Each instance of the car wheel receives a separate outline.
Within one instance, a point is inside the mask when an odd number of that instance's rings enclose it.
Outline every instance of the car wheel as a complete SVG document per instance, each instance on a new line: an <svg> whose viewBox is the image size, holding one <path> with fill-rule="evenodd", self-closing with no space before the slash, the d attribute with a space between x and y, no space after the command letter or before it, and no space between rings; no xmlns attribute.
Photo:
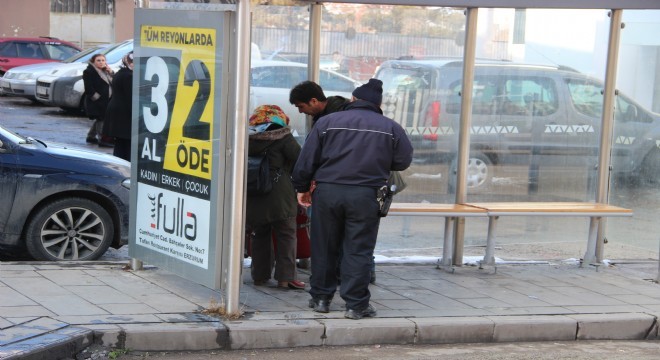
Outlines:
<svg viewBox="0 0 660 360"><path fill-rule="evenodd" d="M493 175L493 170L492 163L488 157L481 153L470 154L468 161L466 180L468 192L481 191L488 189L490 187ZM457 159L454 159L451 164L451 175L449 178L449 189L450 193L454 193L456 189Z"/></svg>
<svg viewBox="0 0 660 360"><path fill-rule="evenodd" d="M54 201L42 206L29 221L26 232L27 247L29 254L37 260L90 260L97 259L106 252L113 238L114 232L112 220L107 211L98 204L90 200L82 198L69 198Z"/></svg>
<svg viewBox="0 0 660 360"><path fill-rule="evenodd" d="M656 148L647 155L642 163L640 175L642 182L650 184L656 184L660 183L660 149Z"/></svg>

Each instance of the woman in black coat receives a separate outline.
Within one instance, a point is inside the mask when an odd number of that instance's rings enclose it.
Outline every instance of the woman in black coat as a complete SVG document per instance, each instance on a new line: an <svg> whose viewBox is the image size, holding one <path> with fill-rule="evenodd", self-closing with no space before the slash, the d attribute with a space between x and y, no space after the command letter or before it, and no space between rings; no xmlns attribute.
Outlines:
<svg viewBox="0 0 660 360"><path fill-rule="evenodd" d="M83 72L83 79L85 91L84 96L84 102L85 110L89 118L94 121L87 135L86 141L89 143L99 143L100 146L113 146L107 139L102 138L103 122L106 110L111 94L111 87L113 72L111 68L107 65L105 56L102 54L96 54L91 57L89 66Z"/></svg>
<svg viewBox="0 0 660 360"><path fill-rule="evenodd" d="M295 191L291 183L290 174L300 152L301 148L291 133L288 116L277 105L262 105L255 109L249 120L249 136L248 155L267 153L274 181L273 188L269 193L262 195L248 195L246 199L246 224L253 234L251 241L251 251L252 255L251 274L255 285L265 285L273 276L278 282L278 287L292 289L304 289L305 284L297 280L296 262L297 232L296 218L297 212L297 203ZM274 249L272 237L273 233L276 238L276 249Z"/></svg>
<svg viewBox="0 0 660 360"><path fill-rule="evenodd" d="M113 155L129 161L131 156L132 105L132 89L133 67L133 52L129 52L122 60L123 65L121 69L114 75L112 85L112 96L107 107L103 128L103 134L108 136L114 138L114 144Z"/></svg>

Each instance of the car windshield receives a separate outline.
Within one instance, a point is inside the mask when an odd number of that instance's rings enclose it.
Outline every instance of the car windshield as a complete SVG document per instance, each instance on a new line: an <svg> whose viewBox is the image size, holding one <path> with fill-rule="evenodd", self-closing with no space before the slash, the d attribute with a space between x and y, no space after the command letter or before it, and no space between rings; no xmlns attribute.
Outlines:
<svg viewBox="0 0 660 360"><path fill-rule="evenodd" d="M65 63L81 62L85 62L89 60L93 54L94 54L104 48L106 46L94 46L94 47L84 50L70 57L63 61Z"/></svg>
<svg viewBox="0 0 660 360"><path fill-rule="evenodd" d="M107 49L101 53L105 54L107 64L114 64L120 61L123 57L125 55L133 49L133 41L121 43L114 47Z"/></svg>
<svg viewBox="0 0 660 360"><path fill-rule="evenodd" d="M383 81L383 93L393 93L405 90L429 90L431 85L430 80L432 75L430 71L423 68L415 67L403 67L399 68L383 68L377 75L378 78Z"/></svg>

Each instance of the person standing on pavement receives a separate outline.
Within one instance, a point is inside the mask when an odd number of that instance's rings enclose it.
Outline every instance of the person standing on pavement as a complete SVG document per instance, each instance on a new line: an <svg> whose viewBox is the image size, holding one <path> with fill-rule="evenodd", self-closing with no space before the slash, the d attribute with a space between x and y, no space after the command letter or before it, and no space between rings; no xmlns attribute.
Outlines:
<svg viewBox="0 0 660 360"><path fill-rule="evenodd" d="M251 274L255 285L264 285L270 280L274 265L275 271L273 276L278 282L278 288L304 290L305 284L297 280L296 258L297 242L297 227L296 223L297 207L296 198L292 184L290 174L300 152L300 146L293 136L289 127L289 117L277 105L262 105L255 109L249 120L248 155L256 155L265 153L269 161L271 174L276 173L272 191L262 195L248 195L246 199L246 225L253 233L251 240ZM276 250L273 245L272 234L277 238Z"/></svg>
<svg viewBox="0 0 660 360"><path fill-rule="evenodd" d="M114 141L113 155L121 158L130 162L131 151L132 111L132 100L133 62L133 52L131 51L122 58L122 67L115 75L112 82L112 96L107 107L103 128L103 134L112 137Z"/></svg>
<svg viewBox="0 0 660 360"><path fill-rule="evenodd" d="M88 132L86 140L87 143L98 143L100 146L109 147L113 146L108 137L102 135L103 127L103 123L108 103L112 93L111 85L114 72L107 64L104 54L95 54L91 57L89 66L83 71L84 93L84 102L85 110L89 119L94 121Z"/></svg>
<svg viewBox="0 0 660 360"><path fill-rule="evenodd" d="M335 112L344 110L347 104L352 101L341 96L334 96L326 97L321 86L312 81L303 81L294 87L290 92L290 96L289 100L291 104L298 108L299 112L312 116L312 127L321 117ZM372 261L372 265L370 279L370 283L374 284L376 280L375 265L375 261ZM340 279L340 271L339 267L342 259L341 248L338 258L338 270L337 275ZM311 191L315 188L312 184Z"/></svg>
<svg viewBox="0 0 660 360"><path fill-rule="evenodd" d="M376 316L377 311L370 303L370 294L369 290L370 272L380 219L377 197L378 190L386 184L392 170L402 171L408 168L412 161L413 148L403 128L392 120L382 115L380 104L382 100L382 81L371 78L368 83L356 88L353 93L353 101L347 105L343 111L333 113L319 119L307 137L293 171L292 177L299 204L306 207L315 206L311 222L312 258L312 273L309 306L317 312L327 313L337 287L336 265L340 246L342 251L340 295L346 303L345 317L351 319ZM317 183L314 193L309 190L313 179Z"/></svg>
<svg viewBox="0 0 660 360"><path fill-rule="evenodd" d="M342 110L351 101L341 96L334 96L326 97L320 85L312 81L303 81L295 86L290 92L289 102L297 108L299 112L312 116L312 127L317 120L326 115Z"/></svg>

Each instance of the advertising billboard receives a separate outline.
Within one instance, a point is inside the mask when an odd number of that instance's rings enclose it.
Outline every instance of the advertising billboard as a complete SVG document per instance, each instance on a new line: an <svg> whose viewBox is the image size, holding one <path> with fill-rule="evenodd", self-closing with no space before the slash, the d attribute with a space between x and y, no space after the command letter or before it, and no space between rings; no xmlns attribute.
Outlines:
<svg viewBox="0 0 660 360"><path fill-rule="evenodd" d="M223 208L215 204L223 195L224 164L223 159L226 142L226 118L223 100L222 75L225 38L225 14L221 12L177 11L136 9L133 126L132 233L128 254L147 263L164 267L183 277L190 278L211 287L217 287L221 259L219 255L222 235L217 224L222 221Z"/></svg>

